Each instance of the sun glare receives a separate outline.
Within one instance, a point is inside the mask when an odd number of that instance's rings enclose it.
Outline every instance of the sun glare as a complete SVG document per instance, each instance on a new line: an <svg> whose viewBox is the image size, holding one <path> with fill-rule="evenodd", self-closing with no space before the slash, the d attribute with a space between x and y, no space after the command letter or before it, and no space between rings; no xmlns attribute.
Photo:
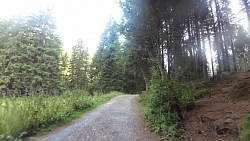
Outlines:
<svg viewBox="0 0 250 141"><path fill-rule="evenodd" d="M82 39L85 43L88 49L91 57L95 53L102 33L110 17L114 17L117 21L122 17L122 12L117 3L117 0L107 0L103 1L97 0L63 0L65 1L57 0L0 0L0 19L7 19L24 14L31 13L35 13L44 9L51 8L54 14L57 26L56 34L58 34L63 42L63 47L65 51L70 52L73 45L75 45L78 39Z"/></svg>
<svg viewBox="0 0 250 141"><path fill-rule="evenodd" d="M56 34L58 34L63 42L63 47L65 51L70 52L73 45L75 45L78 39L82 39L85 43L92 57L96 50L102 33L110 17L114 17L119 23L119 19L122 17L122 11L119 7L118 0L107 0L103 1L97 0L63 0L65 1L57 0L0 0L0 19L7 19L27 13L34 13L41 10L47 9L48 7L52 9L56 20L57 28ZM234 14L238 22L241 23L247 30L247 25L246 16L240 12L240 7L239 1L232 0L230 5Z"/></svg>

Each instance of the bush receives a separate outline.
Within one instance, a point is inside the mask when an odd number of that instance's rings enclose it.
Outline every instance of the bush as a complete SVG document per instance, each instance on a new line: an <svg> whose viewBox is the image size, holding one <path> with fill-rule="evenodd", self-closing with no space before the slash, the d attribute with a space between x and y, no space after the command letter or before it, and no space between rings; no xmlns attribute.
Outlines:
<svg viewBox="0 0 250 141"><path fill-rule="evenodd" d="M187 102L194 100L196 95L193 91L193 87L187 86L182 84L180 80L181 73L176 73L171 75L165 74L164 75L160 74L159 70L155 69L152 72L152 77L150 83L149 91L145 92L141 94L140 99L145 107L145 117L148 124L151 129L156 132L163 132L166 136L178 137L180 134L178 130L180 123L181 118L182 120L182 112L183 108Z"/></svg>
<svg viewBox="0 0 250 141"><path fill-rule="evenodd" d="M250 115L248 115L244 124L244 128L243 132L242 132L240 137L242 141L249 141L250 139Z"/></svg>

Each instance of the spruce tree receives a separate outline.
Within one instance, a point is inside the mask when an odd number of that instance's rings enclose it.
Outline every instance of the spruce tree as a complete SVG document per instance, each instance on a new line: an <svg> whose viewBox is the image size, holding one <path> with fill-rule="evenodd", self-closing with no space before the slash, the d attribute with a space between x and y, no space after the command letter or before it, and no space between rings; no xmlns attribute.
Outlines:
<svg viewBox="0 0 250 141"><path fill-rule="evenodd" d="M92 87L104 93L106 93L112 91L121 91L123 90L121 76L121 72L119 72L118 65L118 61L116 57L116 53L119 49L120 44L119 41L118 26L116 22L112 21L112 18L107 25L105 30L101 37L101 39L100 43L98 47L98 50L94 56L92 66L93 67L92 78L94 79L92 83Z"/></svg>
<svg viewBox="0 0 250 141"><path fill-rule="evenodd" d="M78 40L77 43L77 45L73 46L73 50L70 61L69 73L69 77L70 85L69 83L70 88L73 88L86 89L88 85L88 81L89 63L89 57L87 49L84 44L82 40Z"/></svg>
<svg viewBox="0 0 250 141"><path fill-rule="evenodd" d="M69 62L69 57L67 52L62 52L60 56L60 60L61 58L60 62L60 66L62 78L64 80L62 80L64 84L64 86L65 86L67 87L69 83L69 79L68 76L69 78L68 74Z"/></svg>
<svg viewBox="0 0 250 141"><path fill-rule="evenodd" d="M13 94L24 95L22 94L32 95L38 92L42 91L48 94L54 93L58 93L61 89L60 82L61 81L59 67L59 57L61 50L61 42L59 38L54 34L55 28L55 23L51 14L50 11L41 12L36 15L29 15L7 21L2 21L0 25L0 35L1 47L0 58L2 63L1 66L1 77L0 84L1 90L5 90L4 94Z"/></svg>
<svg viewBox="0 0 250 141"><path fill-rule="evenodd" d="M238 66L238 70L241 71L248 71L246 70L250 69L250 52L249 54L250 50L250 39L249 35L241 25L238 30L237 39L236 37L235 46L236 58Z"/></svg>

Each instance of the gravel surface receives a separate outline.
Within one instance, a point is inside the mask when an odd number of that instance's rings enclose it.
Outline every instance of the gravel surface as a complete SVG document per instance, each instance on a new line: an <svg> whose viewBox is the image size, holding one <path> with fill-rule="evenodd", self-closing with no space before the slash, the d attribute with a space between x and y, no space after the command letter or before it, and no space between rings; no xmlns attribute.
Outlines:
<svg viewBox="0 0 250 141"><path fill-rule="evenodd" d="M141 113L141 110L139 110L137 101L138 97L137 95L122 95L124 96L119 96L109 101L109 102L86 114L83 117L73 124L69 126L62 129L57 129L60 131L54 131L44 136L35 140L50 141L155 141L159 140L159 136L155 134L150 132L146 126Z"/></svg>

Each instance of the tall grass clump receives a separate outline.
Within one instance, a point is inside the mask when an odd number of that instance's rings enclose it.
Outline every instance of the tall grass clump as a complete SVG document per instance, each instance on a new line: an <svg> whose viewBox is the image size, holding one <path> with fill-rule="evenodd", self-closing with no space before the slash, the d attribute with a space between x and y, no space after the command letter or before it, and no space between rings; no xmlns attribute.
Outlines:
<svg viewBox="0 0 250 141"><path fill-rule="evenodd" d="M194 99L194 94L192 93L192 89L191 89L186 86L181 84L179 75L178 73L170 75L166 74L161 74L158 69L154 69L152 72L152 77L150 83L150 87L148 91L141 95L141 98L142 102L146 108L145 113L146 120L152 130L156 132L163 132L165 135L173 137L178 137L179 133L178 128L180 124L180 120L182 119L182 109L183 105L189 101Z"/></svg>
<svg viewBox="0 0 250 141"><path fill-rule="evenodd" d="M67 91L60 95L50 96L46 96L42 94L37 96L27 97L4 97L0 98L0 140L12 140L20 138L34 133L38 129L46 127L51 124L60 122L63 119L71 115L73 112L82 110L89 107L93 106L93 105L110 99L119 94L118 93L114 93L103 95L90 96L85 92L77 90L72 91Z"/></svg>

